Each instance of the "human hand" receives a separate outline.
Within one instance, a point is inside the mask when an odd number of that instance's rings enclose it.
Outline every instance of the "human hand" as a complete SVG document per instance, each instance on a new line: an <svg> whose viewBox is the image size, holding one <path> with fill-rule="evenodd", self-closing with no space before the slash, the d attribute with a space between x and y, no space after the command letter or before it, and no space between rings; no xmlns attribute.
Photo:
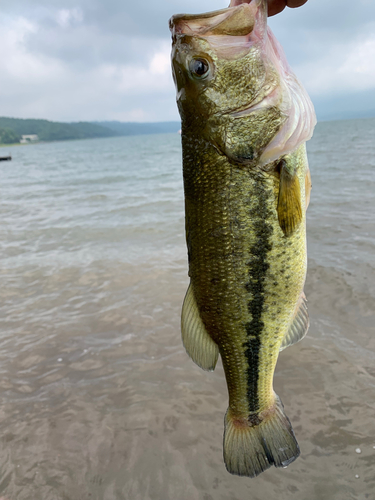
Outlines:
<svg viewBox="0 0 375 500"><path fill-rule="evenodd" d="M301 6L307 2L307 0L268 0L268 16L272 16L277 14L281 12L287 6L291 8L295 8Z"/></svg>

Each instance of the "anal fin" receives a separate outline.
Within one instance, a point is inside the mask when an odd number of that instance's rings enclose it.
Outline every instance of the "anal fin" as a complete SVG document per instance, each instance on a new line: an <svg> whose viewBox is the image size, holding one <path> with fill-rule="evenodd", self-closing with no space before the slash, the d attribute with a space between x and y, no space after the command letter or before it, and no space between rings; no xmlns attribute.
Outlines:
<svg viewBox="0 0 375 500"><path fill-rule="evenodd" d="M303 291L297 304L294 316L291 324L284 338L280 347L280 351L296 343L304 338L308 330L309 326L309 320L307 304L307 300Z"/></svg>
<svg viewBox="0 0 375 500"><path fill-rule="evenodd" d="M217 345L208 334L201 318L196 302L191 284L190 284L185 297L182 310L181 324L182 338L183 344L187 352L192 359L198 366L207 371L213 371L218 360L219 350Z"/></svg>
<svg viewBox="0 0 375 500"><path fill-rule="evenodd" d="M301 192L299 180L297 174L289 172L285 160L281 160L280 165L280 178L278 204L277 208L279 224L285 236L291 236L299 226L302 220Z"/></svg>

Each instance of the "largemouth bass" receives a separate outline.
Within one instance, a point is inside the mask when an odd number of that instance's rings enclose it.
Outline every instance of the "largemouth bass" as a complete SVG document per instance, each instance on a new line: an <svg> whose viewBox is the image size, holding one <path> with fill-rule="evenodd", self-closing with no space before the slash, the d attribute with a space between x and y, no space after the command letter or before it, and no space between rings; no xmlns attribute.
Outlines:
<svg viewBox="0 0 375 500"><path fill-rule="evenodd" d="M176 15L169 20L173 43L172 63L178 106L182 122L183 169L190 284L184 301L182 313L182 337L185 348L195 363L206 370L214 370L220 352L228 386L229 407L225 417L224 460L229 473L253 477L272 466L285 467L299 456L299 447L280 400L273 390L273 377L279 351L305 337L309 324L306 300L303 290L307 266L305 220L311 185L305 143L312 135L316 119L310 99L290 69L280 46L267 26L267 0L233 0L230 8L199 15Z"/></svg>

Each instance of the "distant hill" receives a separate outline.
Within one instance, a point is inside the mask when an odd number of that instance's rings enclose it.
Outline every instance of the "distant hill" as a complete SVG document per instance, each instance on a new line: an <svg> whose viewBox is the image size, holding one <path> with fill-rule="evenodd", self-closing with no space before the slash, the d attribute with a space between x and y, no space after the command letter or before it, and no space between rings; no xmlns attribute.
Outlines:
<svg viewBox="0 0 375 500"><path fill-rule="evenodd" d="M131 122L109 121L102 121L100 122L93 122L96 124L107 128L112 130L121 136L128 135L158 134L169 133L177 133L181 128L181 122L161 122L147 123Z"/></svg>
<svg viewBox="0 0 375 500"><path fill-rule="evenodd" d="M55 141L106 137L136 135L151 134L176 133L180 128L180 122L130 123L115 121L91 122L79 122L71 123L57 122L41 119L24 119L4 117L0 117L0 143L18 142L22 135L38 135L40 141Z"/></svg>
<svg viewBox="0 0 375 500"><path fill-rule="evenodd" d="M20 141L20 137L12 129L8 128L4 128L0 127L0 144L10 144L17 143Z"/></svg>
<svg viewBox="0 0 375 500"><path fill-rule="evenodd" d="M55 122L39 119L24 119L0 117L0 128L9 129L13 130L17 136L37 134L41 141L47 141L66 140L92 138L105 137L109 137L119 135L112 130L96 124L88 122L69 123Z"/></svg>

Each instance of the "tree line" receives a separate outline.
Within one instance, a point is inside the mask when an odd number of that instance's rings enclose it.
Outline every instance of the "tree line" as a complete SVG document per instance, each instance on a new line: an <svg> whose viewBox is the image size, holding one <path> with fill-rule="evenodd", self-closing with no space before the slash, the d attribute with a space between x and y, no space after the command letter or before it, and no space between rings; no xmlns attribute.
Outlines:
<svg viewBox="0 0 375 500"><path fill-rule="evenodd" d="M57 122L41 119L24 119L4 117L0 117L0 144L6 144L19 143L23 135L37 135L40 141L54 141L121 136L146 134L175 133L181 128L180 122L135 123L114 121L100 122L79 122L71 123Z"/></svg>

